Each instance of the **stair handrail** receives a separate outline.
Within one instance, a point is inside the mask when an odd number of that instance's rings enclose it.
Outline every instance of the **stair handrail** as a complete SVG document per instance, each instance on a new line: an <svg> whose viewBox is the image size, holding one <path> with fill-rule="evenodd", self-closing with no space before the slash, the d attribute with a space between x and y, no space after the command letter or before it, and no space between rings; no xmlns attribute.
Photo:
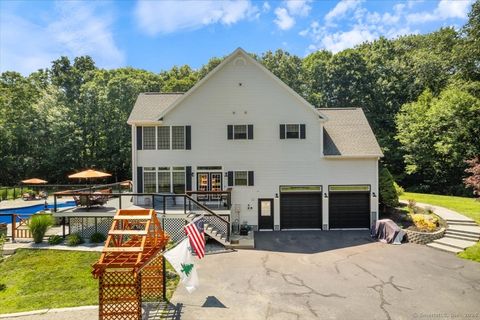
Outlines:
<svg viewBox="0 0 480 320"><path fill-rule="evenodd" d="M209 213L218 218L222 221L226 223L227 227L227 233L226 237L228 241L230 237L230 232L231 224L230 222L214 212L214 211L210 209L191 197L189 195L185 194L185 199L187 199L187 198L197 205L198 206L205 211L209 212Z"/></svg>

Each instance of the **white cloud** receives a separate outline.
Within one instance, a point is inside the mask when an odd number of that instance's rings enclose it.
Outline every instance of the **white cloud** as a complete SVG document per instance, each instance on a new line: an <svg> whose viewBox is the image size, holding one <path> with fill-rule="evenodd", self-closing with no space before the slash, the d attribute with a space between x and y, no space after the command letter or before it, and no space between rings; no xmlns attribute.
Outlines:
<svg viewBox="0 0 480 320"><path fill-rule="evenodd" d="M136 20L141 29L151 35L172 33L177 31L197 29L211 24L220 23L226 25L234 24L245 19L258 17L259 9L248 0L234 1L230 0L226 1L205 0L201 1L138 1L135 11Z"/></svg>
<svg viewBox="0 0 480 320"><path fill-rule="evenodd" d="M286 8L280 8L280 7L275 9L275 12L276 18L274 21L281 30L287 30L291 28L295 24L295 20L290 16Z"/></svg>
<svg viewBox="0 0 480 320"><path fill-rule="evenodd" d="M0 48L0 71L13 70L26 74L50 66L50 62L64 55L71 57L82 55L91 55L98 66L108 68L121 66L125 59L124 53L117 47L111 30L112 18L109 14L101 13L102 8L96 5L73 2L61 2L56 5L52 11L45 15L46 22L42 23L36 22L23 18L14 12L3 12L0 21L0 37L2 41Z"/></svg>
<svg viewBox="0 0 480 320"><path fill-rule="evenodd" d="M262 6L262 11L265 12L269 12L271 8L270 4L268 2L264 2Z"/></svg>
<svg viewBox="0 0 480 320"><path fill-rule="evenodd" d="M274 12L276 17L273 22L282 30L287 30L292 28L295 24L295 16L306 17L310 13L311 9L310 4L312 0L284 0L281 6L277 7Z"/></svg>
<svg viewBox="0 0 480 320"><path fill-rule="evenodd" d="M466 17L468 13L473 0L441 0L436 7L432 13L428 12L412 13L407 16L407 21L410 23L424 23L434 21L438 21L457 18L461 19Z"/></svg>
<svg viewBox="0 0 480 320"><path fill-rule="evenodd" d="M286 6L288 10L291 15L306 16L310 13L311 7L309 4L311 2L308 0L287 0L286 2Z"/></svg>
<svg viewBox="0 0 480 320"><path fill-rule="evenodd" d="M325 15L325 20L328 24L329 23L333 22L333 20L338 19L345 17L347 13L351 12L358 8L362 1L360 0L343 0L339 2L338 2L336 6L330 11Z"/></svg>
<svg viewBox="0 0 480 320"><path fill-rule="evenodd" d="M372 41L382 36L392 38L407 34L418 33L418 24L428 21L454 19L466 19L469 7L473 0L459 0L453 1L441 0L431 13L413 13L413 8L418 2L410 1L393 5L392 9L381 13L369 10L363 6L363 0L356 1L342 0L324 16L322 23L318 20L313 21L309 27L299 32L299 36L309 37L313 42L308 46L307 53L320 49L325 49L336 52L349 48L367 41Z"/></svg>

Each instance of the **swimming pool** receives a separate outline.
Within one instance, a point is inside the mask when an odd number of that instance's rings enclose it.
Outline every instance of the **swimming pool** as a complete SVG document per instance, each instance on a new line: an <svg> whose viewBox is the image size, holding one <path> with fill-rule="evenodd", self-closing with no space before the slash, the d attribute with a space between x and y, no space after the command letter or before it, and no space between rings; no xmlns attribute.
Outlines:
<svg viewBox="0 0 480 320"><path fill-rule="evenodd" d="M45 204L39 204L30 206L15 208L0 209L0 214L21 214L23 218L27 217L41 210L45 209ZM57 203L57 208L71 207L75 205L75 201L69 201L61 203ZM0 216L0 223L11 223L11 216ZM48 209L53 209L54 205L49 203L47 206Z"/></svg>

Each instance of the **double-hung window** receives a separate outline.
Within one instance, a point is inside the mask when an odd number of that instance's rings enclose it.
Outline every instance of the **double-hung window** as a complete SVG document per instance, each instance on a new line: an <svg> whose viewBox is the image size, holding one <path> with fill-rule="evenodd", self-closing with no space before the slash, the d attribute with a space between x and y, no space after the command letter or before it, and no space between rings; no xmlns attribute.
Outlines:
<svg viewBox="0 0 480 320"><path fill-rule="evenodd" d="M227 139L230 140L252 140L253 138L253 125L249 124L251 125L227 125Z"/></svg>
<svg viewBox="0 0 480 320"><path fill-rule="evenodd" d="M158 170L158 192L163 193L167 193L171 192L170 170L170 167L159 167Z"/></svg>
<svg viewBox="0 0 480 320"><path fill-rule="evenodd" d="M185 126L172 126L172 149L175 150L181 150L185 149Z"/></svg>
<svg viewBox="0 0 480 320"><path fill-rule="evenodd" d="M306 137L306 128L305 124L281 124L280 127L280 139L305 139Z"/></svg>
<svg viewBox="0 0 480 320"><path fill-rule="evenodd" d="M186 182L185 167L173 167L172 174L172 189L173 193L177 194L181 194L185 193L185 184Z"/></svg>
<svg viewBox="0 0 480 320"><path fill-rule="evenodd" d="M155 167L145 167L144 170L144 192L147 193L153 193L157 192L156 189L156 180L155 171L156 173Z"/></svg>
<svg viewBox="0 0 480 320"><path fill-rule="evenodd" d="M146 150L155 150L156 148L156 127L154 126L144 126L143 129L143 149Z"/></svg>
<svg viewBox="0 0 480 320"><path fill-rule="evenodd" d="M254 184L254 172L252 171L229 171L227 172L228 180L228 186L253 186Z"/></svg>
<svg viewBox="0 0 480 320"><path fill-rule="evenodd" d="M157 127L157 141L158 145L157 146L158 150L169 150L170 148L170 127L168 126L161 126Z"/></svg>

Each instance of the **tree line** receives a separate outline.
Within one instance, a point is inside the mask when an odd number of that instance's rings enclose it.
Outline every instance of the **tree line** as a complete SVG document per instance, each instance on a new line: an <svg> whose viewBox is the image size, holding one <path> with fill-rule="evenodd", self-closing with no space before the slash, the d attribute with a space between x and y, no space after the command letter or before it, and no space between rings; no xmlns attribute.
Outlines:
<svg viewBox="0 0 480 320"><path fill-rule="evenodd" d="M473 4L467 23L461 29L443 28L429 34L404 36L394 39L381 38L337 53L321 50L302 58L282 50L269 51L253 57L316 107L362 107L384 152L382 165L390 171L397 182L409 190L450 194L471 194L471 190L465 188L462 182L467 176L467 160L480 157L480 0ZM71 61L65 56L53 61L50 67L25 76L13 71L2 72L0 78L0 185L11 185L26 177L38 176L53 182L65 182L67 174L79 168L95 167L112 173L116 180L128 179L131 174L131 131L126 121L138 94L142 92L185 92L221 62L224 58L213 58L197 71L186 65L157 73L133 68L103 69L97 67L90 56L80 56Z"/></svg>

